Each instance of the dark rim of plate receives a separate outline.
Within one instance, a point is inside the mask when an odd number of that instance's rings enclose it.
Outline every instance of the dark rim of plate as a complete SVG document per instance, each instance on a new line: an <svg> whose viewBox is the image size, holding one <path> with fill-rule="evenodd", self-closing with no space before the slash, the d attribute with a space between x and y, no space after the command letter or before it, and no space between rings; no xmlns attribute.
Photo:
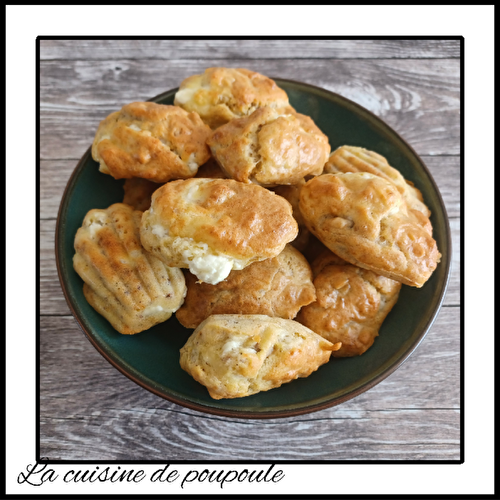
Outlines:
<svg viewBox="0 0 500 500"><path fill-rule="evenodd" d="M445 279L441 286L440 294L434 301L434 309L421 333L394 363L367 383L348 393L317 404L284 410L271 410L267 412L258 412L223 409L204 405L184 399L157 389L146 382L130 373L125 366L106 352L87 329L82 319L78 316L73 300L66 287L63 271L63 259L62 236L66 225L62 221L67 209L69 197L74 188L74 182L86 163L91 157L91 145L76 166L67 184L61 200L56 223L55 236L55 251L57 271L62 290L69 307L81 330L96 349L104 358L120 372L140 386L160 397L187 408L205 413L234 418L255 419L285 418L314 412L338 405L349 400L370 389L385 379L403 364L415 350L422 341L434 322L441 307L449 282L452 250L451 245L451 234L446 209L439 190L428 168L411 146L396 132L375 114L351 100L333 92L307 83L292 80L270 77L277 83L284 82L298 87L307 88L312 92L342 102L346 105L357 109L362 114L367 115L387 129L405 145L418 161L428 177L434 189L445 220L445 237L448 251L445 262L439 264L445 266ZM179 88L174 88L148 100L157 102L162 100L176 92Z"/></svg>

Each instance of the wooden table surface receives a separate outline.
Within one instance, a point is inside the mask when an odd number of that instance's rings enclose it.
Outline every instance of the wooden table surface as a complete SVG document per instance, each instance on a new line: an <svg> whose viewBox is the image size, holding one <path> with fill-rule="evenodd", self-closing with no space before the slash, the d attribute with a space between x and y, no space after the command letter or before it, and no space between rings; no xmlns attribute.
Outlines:
<svg viewBox="0 0 500 500"><path fill-rule="evenodd" d="M56 460L326 460L460 460L460 43L456 40L388 40L40 40L40 443L40 456ZM78 327L62 294L55 263L54 240L57 212L66 183L81 156L91 144L97 125L104 117L129 102L148 99L178 85L186 77L212 66L244 67L271 76L303 81L336 92L366 107L395 129L418 152L436 180L446 205L452 232L453 252L451 281L440 313L421 345L397 371L367 392L343 404L310 414L282 419L246 420L220 417L189 410L147 392L116 370L96 351Z"/></svg>

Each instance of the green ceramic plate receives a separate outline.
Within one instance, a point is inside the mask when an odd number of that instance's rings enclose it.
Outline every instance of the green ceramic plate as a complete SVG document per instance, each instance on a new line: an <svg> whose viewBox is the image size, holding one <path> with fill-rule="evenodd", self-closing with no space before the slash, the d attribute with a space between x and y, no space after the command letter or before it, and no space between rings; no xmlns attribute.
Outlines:
<svg viewBox="0 0 500 500"><path fill-rule="evenodd" d="M179 351L192 332L179 324L174 316L165 323L133 336L121 335L85 301L82 290L83 283L72 267L74 237L88 210L96 208L106 208L113 203L123 201L123 183L99 172L97 163L92 160L89 149L80 161L68 183L61 203L56 230L56 257L60 281L70 308L80 326L93 345L112 365L141 386L159 396L183 406L204 412L232 417L253 418L267 418L286 417L311 412L342 403L364 392L384 379L405 361L420 343L436 317L444 296L449 276L451 250L449 226L443 202L437 187L425 165L408 144L386 124L366 109L334 93L307 84L275 78L276 83L288 93L290 101L297 111L310 116L329 138L332 150L342 145L360 146L378 152L422 191L426 203L432 212L431 220L442 259L429 281L420 289L403 286L398 302L385 321L373 346L363 355L355 358L333 359L308 378L296 380L279 388L244 398L218 401L211 399L205 387L195 381L179 367ZM172 104L176 88L151 100L159 103Z"/></svg>

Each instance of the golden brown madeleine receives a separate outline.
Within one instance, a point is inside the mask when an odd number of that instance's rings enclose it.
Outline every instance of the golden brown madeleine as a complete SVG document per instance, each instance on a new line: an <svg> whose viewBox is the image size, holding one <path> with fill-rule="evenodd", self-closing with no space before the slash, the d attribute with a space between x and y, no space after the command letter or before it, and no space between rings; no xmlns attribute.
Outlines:
<svg viewBox="0 0 500 500"><path fill-rule="evenodd" d="M241 69L218 67L213 67L205 70L203 74L193 75L185 79L181 84L174 100L174 104L181 107L185 110L198 113L204 122L214 129L236 118L249 115L259 107L267 105L274 108L294 110L289 104L288 97L285 91L279 88L273 80L261 74L245 69Z"/></svg>
<svg viewBox="0 0 500 500"><path fill-rule="evenodd" d="M76 253L73 259L74 269L84 281L84 295L91 306L108 320L116 330L123 334L135 334L167 320L182 304L186 291L184 276L180 269L166 267L164 263L143 249L140 242L139 229L142 213L125 204L117 203L106 209L96 209L89 211L85 217L81 228L77 231L74 244Z"/></svg>
<svg viewBox="0 0 500 500"><path fill-rule="evenodd" d="M367 173L347 173L343 174L324 174L308 181L300 193L300 209L309 228L329 249L350 263L411 286L421 287L430 277L441 257L435 241L422 223L421 219L415 216L415 211L409 211L400 193L394 184L378 176Z"/></svg>
<svg viewBox="0 0 500 500"><path fill-rule="evenodd" d="M126 179L123 186L124 192L123 203L130 205L136 210L143 212L149 208L151 203L151 197L154 191L162 185L148 180L134 177L135 178Z"/></svg>
<svg viewBox="0 0 500 500"><path fill-rule="evenodd" d="M188 291L183 306L176 311L176 316L180 323L187 328L195 328L210 315L217 314L260 314L287 319L293 319L301 307L314 301L316 297L315 289L312 280L312 273L309 265L303 256L292 245L288 245L278 256L254 263L239 271L231 271L226 280L214 285L197 282L197 278L193 274L186 272L185 277Z"/></svg>
<svg viewBox="0 0 500 500"><path fill-rule="evenodd" d="M297 224L292 215L292 207L285 199L260 186L240 183L229 179L195 179L168 182L153 194L151 208L144 213L141 226L141 240L144 247L170 266L187 268L203 282L215 284L225 279L232 269L240 270L254 262L277 256L290 241L294 240L298 232Z"/></svg>
<svg viewBox="0 0 500 500"><path fill-rule="evenodd" d="M300 190L305 183L304 178L295 185L285 185L272 188L272 191L286 199L292 206L293 216L297 222L299 230L297 238L291 243L295 248L301 252L305 251L308 245L311 235L306 225L299 208Z"/></svg>
<svg viewBox="0 0 500 500"><path fill-rule="evenodd" d="M320 175L331 151L327 136L320 131L310 117L293 112L287 114L267 106L255 110L250 116L233 120L215 130L207 142L216 160L229 177L244 183L253 182L262 186L291 185L299 183L306 175Z"/></svg>
<svg viewBox="0 0 500 500"><path fill-rule="evenodd" d="M111 114L100 123L92 147L92 158L100 164L100 171L110 175L117 179L139 177L159 183L164 183L172 179L191 178L197 173L198 167L211 158L206 142L211 130L196 113L189 113L176 106L163 105L150 102L134 102Z"/></svg>
<svg viewBox="0 0 500 500"><path fill-rule="evenodd" d="M336 357L349 357L363 354L373 343L385 318L398 300L401 283L379 275L371 271L352 265L327 250L313 262L314 276L314 283L317 295L317 301L301 309L296 320L333 343L342 342L341 348L332 354Z"/></svg>
<svg viewBox="0 0 500 500"><path fill-rule="evenodd" d="M427 206L424 204L421 192L408 181L406 181L400 172L394 168L390 166L386 158L377 153L360 147L348 146L341 146L334 151L330 156L324 167L324 173L367 172L381 177L395 184L405 201L409 209L420 211L426 218L430 217L431 213ZM432 227L430 227L430 233L432 236Z"/></svg>
<svg viewBox="0 0 500 500"><path fill-rule="evenodd" d="M208 388L210 396L215 399L243 397L275 388L300 377L307 377L330 359L331 352L339 348L339 344L335 345L295 321L261 315L213 315L200 324L180 351L180 366L197 381Z"/></svg>

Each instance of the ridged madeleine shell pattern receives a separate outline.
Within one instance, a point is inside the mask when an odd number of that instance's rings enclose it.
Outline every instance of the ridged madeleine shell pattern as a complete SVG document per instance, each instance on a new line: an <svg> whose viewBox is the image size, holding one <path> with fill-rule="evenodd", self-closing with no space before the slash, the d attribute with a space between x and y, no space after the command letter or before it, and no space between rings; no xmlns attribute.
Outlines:
<svg viewBox="0 0 500 500"><path fill-rule="evenodd" d="M76 253L73 259L73 266L84 282L84 295L91 306L109 321L116 330L123 334L136 334L166 320L182 305L186 292L184 276L180 269L167 267L162 261L145 251L141 245L139 231L142 213L123 203L117 203L106 209L94 209L89 211L85 217L81 228L77 231L74 244Z"/></svg>
<svg viewBox="0 0 500 500"><path fill-rule="evenodd" d="M325 165L323 173L367 172L381 177L394 184L403 197L409 209L419 212L426 218L430 217L431 213L427 206L424 204L421 192L410 183L406 181L399 171L390 166L386 158L375 152L359 147L347 146L343 146L336 149L330 156ZM424 221L424 226L432 236L432 227L429 222L420 216L420 219Z"/></svg>
<svg viewBox="0 0 500 500"><path fill-rule="evenodd" d="M398 300L401 283L373 272L350 264L326 249L315 260L312 264L314 275L314 284L317 295L317 301L302 308L295 320L299 322L333 343L342 342L341 348L333 353L333 357L348 357L361 355L372 346L385 319Z"/></svg>

